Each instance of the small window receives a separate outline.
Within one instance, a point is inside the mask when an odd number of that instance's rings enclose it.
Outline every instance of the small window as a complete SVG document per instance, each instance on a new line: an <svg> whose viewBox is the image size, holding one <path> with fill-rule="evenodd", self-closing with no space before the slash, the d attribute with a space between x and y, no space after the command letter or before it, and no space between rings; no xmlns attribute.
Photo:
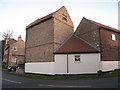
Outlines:
<svg viewBox="0 0 120 90"><path fill-rule="evenodd" d="M75 61L80 61L80 56L78 55L76 56L75 57Z"/></svg>
<svg viewBox="0 0 120 90"><path fill-rule="evenodd" d="M116 38L115 34L112 34L112 40L116 40Z"/></svg>
<svg viewBox="0 0 120 90"><path fill-rule="evenodd" d="M13 47L13 50L16 51L17 51L17 47Z"/></svg>
<svg viewBox="0 0 120 90"><path fill-rule="evenodd" d="M11 60L11 62L16 62L16 57L12 57Z"/></svg>

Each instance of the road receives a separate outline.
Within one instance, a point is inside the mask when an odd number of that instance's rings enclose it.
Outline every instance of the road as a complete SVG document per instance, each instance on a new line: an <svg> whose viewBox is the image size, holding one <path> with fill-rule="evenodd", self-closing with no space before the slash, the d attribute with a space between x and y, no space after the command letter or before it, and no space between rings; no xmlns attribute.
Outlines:
<svg viewBox="0 0 120 90"><path fill-rule="evenodd" d="M118 88L118 79L117 77L112 78L96 79L80 80L52 80L36 79L28 78L14 75L8 72L4 71L2 73L2 88Z"/></svg>
<svg viewBox="0 0 120 90"><path fill-rule="evenodd" d="M2 72L0 67L0 90L2 89Z"/></svg>

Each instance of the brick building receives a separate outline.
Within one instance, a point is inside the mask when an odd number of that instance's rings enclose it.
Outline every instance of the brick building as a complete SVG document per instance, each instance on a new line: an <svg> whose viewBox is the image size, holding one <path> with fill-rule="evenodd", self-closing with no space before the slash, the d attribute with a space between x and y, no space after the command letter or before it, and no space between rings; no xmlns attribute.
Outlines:
<svg viewBox="0 0 120 90"><path fill-rule="evenodd" d="M0 39L0 69L2 65L2 41Z"/></svg>
<svg viewBox="0 0 120 90"><path fill-rule="evenodd" d="M62 42L68 38L68 36L70 36L74 31L74 26L67 11L65 7L64 6L62 7L58 10L40 19L35 20L35 21L26 27L26 46L25 53L26 51L25 60L27 62L52 62L54 61L54 57L53 53L56 48L60 46Z"/></svg>
<svg viewBox="0 0 120 90"><path fill-rule="evenodd" d="M0 57L1 61L3 61L4 51L5 44L5 40L0 40L0 52L1 56Z"/></svg>
<svg viewBox="0 0 120 90"><path fill-rule="evenodd" d="M25 48L25 43L22 39L20 35L18 38L18 40L11 39L6 36L5 42L6 40L6 42L4 50L4 54L3 65L6 67L13 66L24 63Z"/></svg>
<svg viewBox="0 0 120 90"><path fill-rule="evenodd" d="M84 18L83 18L80 24L75 32L75 36L76 34L79 38L80 37L85 40L91 44L97 49L100 51L101 51L101 60L104 61L120 61L120 58L118 58L119 54L118 56L118 50L120 47L118 43L119 42L118 38L120 37L120 31L114 28L107 26L91 20Z"/></svg>
<svg viewBox="0 0 120 90"><path fill-rule="evenodd" d="M120 50L120 43L119 45L120 39L120 31L116 29L102 24L85 18L82 19L75 32L73 32L73 25L68 13L67 12L64 6L57 11L42 18L37 20L26 27L26 50L25 61L26 59L25 68L25 72L28 73L49 74L53 75L58 74L79 74L96 73L100 70L104 71L108 71L120 68L118 64L120 60L120 54L119 56Z"/></svg>
<svg viewBox="0 0 120 90"><path fill-rule="evenodd" d="M96 73L101 70L102 71L111 71L116 69L120 69L119 63L120 61L120 56L119 58L120 50L120 44L119 46L120 38L120 31L116 29L102 24L85 18L83 18L73 35L65 42L64 43L57 51L56 49L55 56L56 67L55 72L57 74L81 74Z"/></svg>

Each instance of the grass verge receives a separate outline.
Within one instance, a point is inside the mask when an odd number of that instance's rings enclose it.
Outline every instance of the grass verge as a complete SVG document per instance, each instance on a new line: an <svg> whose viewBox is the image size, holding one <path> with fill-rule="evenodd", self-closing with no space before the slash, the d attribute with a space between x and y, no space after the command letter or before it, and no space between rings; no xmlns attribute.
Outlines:
<svg viewBox="0 0 120 90"><path fill-rule="evenodd" d="M104 78L117 77L119 76L120 78L120 73L119 75L120 71L111 71L113 72L109 72L100 74L96 74L82 75L52 75L54 76L50 75L45 75L31 74L26 73L22 74L19 74L13 73L19 76L31 78L38 79L50 79L63 80L71 80L84 79L99 79Z"/></svg>

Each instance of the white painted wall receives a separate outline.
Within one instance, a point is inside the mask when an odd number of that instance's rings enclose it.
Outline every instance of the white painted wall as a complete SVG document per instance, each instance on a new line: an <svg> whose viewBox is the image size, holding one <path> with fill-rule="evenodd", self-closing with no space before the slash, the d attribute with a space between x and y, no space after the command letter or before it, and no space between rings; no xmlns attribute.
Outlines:
<svg viewBox="0 0 120 90"><path fill-rule="evenodd" d="M43 74L47 74L54 75L55 67L55 62L37 62L33 63L34 62L30 63L25 63L25 72L28 73L32 73Z"/></svg>
<svg viewBox="0 0 120 90"><path fill-rule="evenodd" d="M67 74L67 55L55 55L55 73L58 74Z"/></svg>
<svg viewBox="0 0 120 90"><path fill-rule="evenodd" d="M74 61L75 55L76 54L72 55L69 55L68 59L69 57L69 73L73 74L77 73L78 74L93 73L97 73L97 72L100 68L100 54L81 54L80 57L81 58L80 62L76 62Z"/></svg>
<svg viewBox="0 0 120 90"><path fill-rule="evenodd" d="M117 61L102 61L101 63L100 54L98 53L94 54L68 54L68 65L67 62L67 55L65 54L56 54L55 57L55 62L39 62L25 63L25 72L28 73L46 74L54 75L55 74L83 74L93 73L97 73L98 70L107 71L116 69L120 68L120 65L117 64L120 63L120 60L119 62ZM80 55L80 62L75 62L75 55ZM67 69L68 71L68 73L67 73ZM68 66L68 69L67 68Z"/></svg>
<svg viewBox="0 0 120 90"><path fill-rule="evenodd" d="M55 64L56 62L55 67L56 65L55 69L56 67L55 72L57 74L64 74L62 73L67 74L78 74L93 73L97 73L98 69L99 71L101 67L100 64L101 66L100 62L101 64L100 58L100 54L69 54L68 57L68 72L70 73L67 73L66 69L67 71L67 63L66 65L67 61L67 56L66 54L62 55L63 54L59 55L61 54L57 55L55 55ZM80 62L76 62L74 61L75 59L75 55L80 55L81 60Z"/></svg>
<svg viewBox="0 0 120 90"><path fill-rule="evenodd" d="M119 66L120 62L120 61L103 61L101 62L102 64L102 71L108 71L120 68L120 64Z"/></svg>

